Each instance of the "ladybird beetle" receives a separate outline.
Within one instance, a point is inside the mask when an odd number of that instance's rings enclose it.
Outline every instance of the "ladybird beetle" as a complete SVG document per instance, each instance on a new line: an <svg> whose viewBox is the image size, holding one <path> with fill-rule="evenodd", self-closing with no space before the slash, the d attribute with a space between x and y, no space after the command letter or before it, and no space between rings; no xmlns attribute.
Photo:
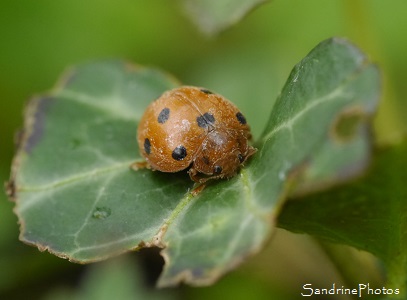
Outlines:
<svg viewBox="0 0 407 300"><path fill-rule="evenodd" d="M191 179L196 182L203 183L210 179L227 178L234 176L239 168L257 150L247 143L251 138L250 128L244 116L235 105L220 95L206 89L188 86L183 86L166 92L148 106L139 124L137 134L140 151L146 160L146 165L152 169L164 172L177 172L189 168L188 172Z"/></svg>

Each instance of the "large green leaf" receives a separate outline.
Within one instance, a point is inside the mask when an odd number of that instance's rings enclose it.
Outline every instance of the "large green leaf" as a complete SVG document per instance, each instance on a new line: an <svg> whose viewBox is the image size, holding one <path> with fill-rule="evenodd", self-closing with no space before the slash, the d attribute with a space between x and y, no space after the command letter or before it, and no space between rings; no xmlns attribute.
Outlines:
<svg viewBox="0 0 407 300"><path fill-rule="evenodd" d="M161 73L151 69L135 68L127 64L108 62L85 65L71 71L64 78L62 84L53 91L51 96L35 99L30 102L26 115L25 136L14 164L18 169L15 175L15 186L17 198L16 211L20 218L23 241L35 244L41 249L46 249L58 255L76 261L84 262L99 260L113 252L135 248L142 241L149 241L186 191L186 181L179 176L174 177L145 170L134 172L129 167L139 156L136 138L137 121L150 101L156 98L165 90L176 86L175 82Z"/></svg>
<svg viewBox="0 0 407 300"><path fill-rule="evenodd" d="M274 106L267 126L257 145L259 151L237 176L229 180L211 182L197 197L191 194L192 183L184 172L177 174L166 174L145 169L134 171L128 168L133 161L140 159L135 137L138 120L147 104L167 89L174 87L176 83L158 71L132 67L126 64L114 62L89 64L74 69L50 95L31 101L26 114L25 135L15 159L10 189L17 202L15 210L21 223L21 240L76 262L89 262L103 259L113 254L142 247L157 246L165 248L162 252L166 262L159 284L165 286L183 281L197 285L209 284L248 255L259 250L272 232L278 212L288 185L298 172L318 163L317 155L328 144L344 164L355 161L355 155L345 147L343 152L335 148L335 138L331 138L332 126L350 108L357 107L361 115L370 114L378 99L378 72L357 48L340 39L330 39L320 44L302 61L295 67ZM366 138L361 131L344 143ZM361 151L366 155L366 147Z"/></svg>
<svg viewBox="0 0 407 300"><path fill-rule="evenodd" d="M230 0L224 0L220 1L216 0L182 0L187 14L190 18L199 28L203 32L209 35L213 35L233 25L238 22L248 13L257 6L267 1L268 0L242 0L238 1Z"/></svg>
<svg viewBox="0 0 407 300"><path fill-rule="evenodd" d="M332 242L347 244L374 254L384 261L388 270L388 286L394 289L398 288L401 292L398 299L405 299L407 295L407 185L407 137L403 142L392 148L378 150L368 175L351 184L302 199L290 201L286 204L279 218L279 226L295 232L307 233Z"/></svg>
<svg viewBox="0 0 407 300"><path fill-rule="evenodd" d="M365 109L365 113L371 112L378 100L378 73L375 67L366 63L364 56L356 48L341 40L333 39L321 43L301 62L295 67L273 109L269 123L259 142L259 151L248 166L235 178L227 182L220 182L193 199L184 199L190 203L186 210L169 229L164 239L169 245L164 251L167 262L160 283L164 285L172 284L181 279L188 282L208 283L249 253L257 251L271 232L285 189L290 173L312 156L313 151L322 147L328 142L327 136L336 115L340 115L342 111L355 106ZM178 266L194 266L197 258L206 263L195 269ZM345 149L341 156L353 161L355 157ZM206 247L202 247L202 240ZM338 152L336 158L340 157Z"/></svg>

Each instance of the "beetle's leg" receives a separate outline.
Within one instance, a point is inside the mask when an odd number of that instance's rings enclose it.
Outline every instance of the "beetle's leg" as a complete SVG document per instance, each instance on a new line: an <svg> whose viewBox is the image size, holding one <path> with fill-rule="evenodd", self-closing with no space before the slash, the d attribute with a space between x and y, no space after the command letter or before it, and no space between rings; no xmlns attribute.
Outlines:
<svg viewBox="0 0 407 300"><path fill-rule="evenodd" d="M151 168L147 161L137 161L133 163L130 166L131 169L135 171L139 170L140 169L148 168L149 169Z"/></svg>

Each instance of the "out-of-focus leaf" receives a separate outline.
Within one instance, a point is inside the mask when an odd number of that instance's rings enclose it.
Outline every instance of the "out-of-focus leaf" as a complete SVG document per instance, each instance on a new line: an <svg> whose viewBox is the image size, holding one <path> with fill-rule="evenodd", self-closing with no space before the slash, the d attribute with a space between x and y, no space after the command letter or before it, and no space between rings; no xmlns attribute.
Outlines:
<svg viewBox="0 0 407 300"><path fill-rule="evenodd" d="M182 0L187 14L191 20L193 22L198 26L201 31L209 35L214 35L238 22L248 13L257 6L268 1L266 0L242 0L238 1L230 0L224 0L220 1L214 0Z"/></svg>
<svg viewBox="0 0 407 300"><path fill-rule="evenodd" d="M388 287L394 289L398 288L400 292L399 299L405 299L407 287L407 185L407 138L402 143L391 148L376 151L372 165L366 177L360 179L353 183L311 196L290 201L286 204L279 218L279 226L294 232L307 233L332 242L350 245L372 253L384 261L388 270Z"/></svg>

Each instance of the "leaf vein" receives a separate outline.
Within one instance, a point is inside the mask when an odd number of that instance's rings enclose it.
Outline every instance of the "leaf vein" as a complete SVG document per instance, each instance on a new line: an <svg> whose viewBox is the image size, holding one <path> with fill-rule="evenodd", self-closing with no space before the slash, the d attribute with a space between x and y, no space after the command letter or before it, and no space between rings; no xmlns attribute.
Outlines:
<svg viewBox="0 0 407 300"><path fill-rule="evenodd" d="M293 126L303 115L317 106L321 104L330 103L328 102L332 100L337 98L335 97L342 95L345 85L343 84L338 87L331 92L325 95L315 99L311 101L300 111L291 118L282 123L276 127L262 138L263 143L271 138L278 132L284 129L288 129L291 133Z"/></svg>

